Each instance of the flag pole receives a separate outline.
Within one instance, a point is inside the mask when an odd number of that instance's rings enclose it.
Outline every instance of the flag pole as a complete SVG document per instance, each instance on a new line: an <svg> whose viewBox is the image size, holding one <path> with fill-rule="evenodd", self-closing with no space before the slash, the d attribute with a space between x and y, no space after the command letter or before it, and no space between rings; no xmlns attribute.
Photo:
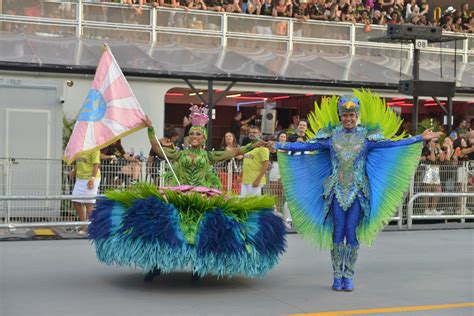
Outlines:
<svg viewBox="0 0 474 316"><path fill-rule="evenodd" d="M176 180L178 185L181 185L179 180L176 175L171 163L170 162L162 146L160 141L159 140L155 134L155 139L157 142L165 159L169 166L173 175Z"/></svg>

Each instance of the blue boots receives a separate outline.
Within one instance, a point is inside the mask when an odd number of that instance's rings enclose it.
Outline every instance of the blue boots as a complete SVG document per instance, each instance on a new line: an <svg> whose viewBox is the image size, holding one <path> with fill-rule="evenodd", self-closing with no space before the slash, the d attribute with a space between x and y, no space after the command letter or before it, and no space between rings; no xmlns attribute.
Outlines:
<svg viewBox="0 0 474 316"><path fill-rule="evenodd" d="M348 278L344 277L342 280L343 286L342 285L342 290L349 292L353 291L354 288L352 278Z"/></svg>
<svg viewBox="0 0 474 316"><path fill-rule="evenodd" d="M333 290L338 291L342 291L343 287L342 279L343 275L344 263L344 253L345 247L343 243L339 244L333 244L333 249L332 247L331 254L332 264L334 275L334 281L332 286Z"/></svg>
<svg viewBox="0 0 474 316"><path fill-rule="evenodd" d="M355 263L357 259L358 253L358 246L356 246L346 245L344 255L344 265L345 267L343 275L343 290L345 291L349 291L349 292L354 290L354 287L352 279L354 274L354 269Z"/></svg>
<svg viewBox="0 0 474 316"><path fill-rule="evenodd" d="M332 289L336 291L342 291L343 289L343 287L342 278L334 278L333 285L332 284Z"/></svg>
<svg viewBox="0 0 474 316"><path fill-rule="evenodd" d="M352 280L354 273L354 266L357 259L358 250L358 246L345 245L342 243L338 244L334 244L331 252L331 256L334 275L334 279L332 289L336 291L345 291L349 292L354 290L353 280Z"/></svg>

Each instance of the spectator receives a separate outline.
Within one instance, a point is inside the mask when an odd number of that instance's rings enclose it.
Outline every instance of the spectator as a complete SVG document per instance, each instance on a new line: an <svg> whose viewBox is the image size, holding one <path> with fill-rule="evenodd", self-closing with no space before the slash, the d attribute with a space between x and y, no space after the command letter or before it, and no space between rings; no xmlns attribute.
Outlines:
<svg viewBox="0 0 474 316"><path fill-rule="evenodd" d="M375 10L373 14L372 21L373 24L384 25L386 24L386 18L385 20L386 11L382 12L379 10Z"/></svg>
<svg viewBox="0 0 474 316"><path fill-rule="evenodd" d="M88 154L81 155L76 161L76 165L70 176L75 178L76 180L72 194L73 196L82 195L90 195L94 196L97 195L98 189L100 182L100 172L99 168L100 162L100 151L98 150ZM81 222L85 222L94 209L95 199L91 199L89 200L72 200L74 208ZM79 234L83 235L87 235L87 226L82 226L79 231ZM84 206L86 210L84 214Z"/></svg>
<svg viewBox="0 0 474 316"><path fill-rule="evenodd" d="M374 5L374 10L378 10L382 12L387 12L387 9L393 6L395 0L390 0L389 2L385 3L384 0L377 0L377 1Z"/></svg>
<svg viewBox="0 0 474 316"><path fill-rule="evenodd" d="M255 14L256 16L257 12L257 11L255 7L251 1L248 1L245 8L244 13L249 14Z"/></svg>
<svg viewBox="0 0 474 316"><path fill-rule="evenodd" d="M339 0L337 4L331 8L331 20L338 21L342 21L342 15L347 13L348 9L350 5L347 2L347 0Z"/></svg>
<svg viewBox="0 0 474 316"><path fill-rule="evenodd" d="M308 10L309 18L315 20L327 20L329 16L325 14L325 5L324 0L311 0L311 2L309 5Z"/></svg>
<svg viewBox="0 0 474 316"><path fill-rule="evenodd" d="M463 187L468 181L468 175L463 165L465 161L469 161L470 157L473 158L474 152L474 143L468 143L465 138L458 134L456 139L453 143L453 148L455 153L454 156L454 160L459 162L457 170L457 191L461 192ZM463 206L462 199L458 198L458 213L460 214ZM470 210L466 210L466 214L471 214Z"/></svg>
<svg viewBox="0 0 474 316"><path fill-rule="evenodd" d="M463 30L463 25L462 21L463 21L462 17L456 17L453 24L452 23L452 28L451 28L453 32L462 32Z"/></svg>
<svg viewBox="0 0 474 316"><path fill-rule="evenodd" d="M289 212L285 212L284 203L284 196L282 190L283 190L281 182L280 172L278 164L278 158L276 149L272 148L270 153L270 157L271 167L269 175L269 179L271 194L278 197L276 205L276 209L283 215L287 225L287 228L291 228L291 216ZM280 143L285 143L288 139L288 135L284 132L280 132L278 135L277 140Z"/></svg>
<svg viewBox="0 0 474 316"><path fill-rule="evenodd" d="M286 17L291 17L292 15L293 6L291 0L289 0L285 2L285 0L278 0L278 1L277 5L273 8L272 15L272 16L277 17L275 16Z"/></svg>
<svg viewBox="0 0 474 316"><path fill-rule="evenodd" d="M164 7L176 8L179 7L179 1L173 0L159 0L159 6ZM155 2L153 4L154 7L156 7Z"/></svg>
<svg viewBox="0 0 474 316"><path fill-rule="evenodd" d="M403 24L403 20L401 19L399 14L396 12L392 12L389 19L388 24Z"/></svg>
<svg viewBox="0 0 474 316"><path fill-rule="evenodd" d="M440 178L440 169L439 162L445 161L445 154L442 150L439 143L438 139L434 138L429 141L427 145L423 148L421 160L425 161L426 170L423 178L423 182L426 186L426 192L441 192L442 190ZM443 210L438 211L437 208L439 197L425 197L425 209L424 213L427 215L440 215L445 214Z"/></svg>
<svg viewBox="0 0 474 316"><path fill-rule="evenodd" d="M407 21L412 19L413 10L414 8L418 8L416 0L410 0L409 4L408 2L405 8L405 13L404 17ZM418 15L417 13L416 15Z"/></svg>
<svg viewBox="0 0 474 316"><path fill-rule="evenodd" d="M297 140L298 138L303 139L300 141L304 141L307 140L307 136L306 133L308 126L306 121L304 120L300 120L302 121L298 122L298 126L296 131L295 134L289 136L288 138L288 142L294 142L299 140Z"/></svg>
<svg viewBox="0 0 474 316"><path fill-rule="evenodd" d="M305 3L299 3L299 0L293 0L292 5L293 3L293 17L300 20L305 21L308 19L309 19L309 13L307 9L307 4Z"/></svg>
<svg viewBox="0 0 474 316"><path fill-rule="evenodd" d="M226 132L222 140L221 145L221 150L225 151L226 150L238 149L239 147L239 145L235 136L232 131L227 131L229 132ZM243 159L243 156L239 155L234 157L235 159L239 160Z"/></svg>
<svg viewBox="0 0 474 316"><path fill-rule="evenodd" d="M396 12L400 18L401 19L403 19L403 14L405 7L405 5L404 0L395 0L395 2L393 6L394 12Z"/></svg>
<svg viewBox="0 0 474 316"><path fill-rule="evenodd" d="M439 23L440 26L444 28L448 20L448 18L449 16L452 22L453 16L456 11L453 6L449 6L445 11L444 15L440 18Z"/></svg>
<svg viewBox="0 0 474 316"><path fill-rule="evenodd" d="M234 194L239 195L242 181L240 174L241 167L234 159L241 161L244 157L243 155L238 155L228 162L224 163L220 169L221 169L218 175L222 184L222 187L224 190L228 188L228 180L229 176L227 167L229 163L232 170L232 183L231 192ZM224 136L221 143L221 151L231 151L239 148L236 138L232 132L227 131Z"/></svg>
<svg viewBox="0 0 474 316"><path fill-rule="evenodd" d="M458 136L464 137L467 131L467 121L464 119L462 119L459 123L458 127L456 128L456 132Z"/></svg>
<svg viewBox="0 0 474 316"><path fill-rule="evenodd" d="M468 24L470 19L471 15L469 11L469 3L465 2L467 3L463 3L461 7L460 15L462 19L462 23L464 24Z"/></svg>
<svg viewBox="0 0 474 316"><path fill-rule="evenodd" d="M116 142L101 150L100 157L104 166L104 175L107 185L111 188L124 184L128 184L130 182L134 183L138 181L141 173L141 162L140 158L126 153L121 144L121 140L116 141Z"/></svg>
<svg viewBox="0 0 474 316"><path fill-rule="evenodd" d="M270 0L258 0L257 3L257 15L262 15L271 16L272 14L272 8Z"/></svg>
<svg viewBox="0 0 474 316"><path fill-rule="evenodd" d="M468 131L473 131L474 129L474 118L471 118L470 123L469 121L469 126Z"/></svg>
<svg viewBox="0 0 474 316"><path fill-rule="evenodd" d="M258 147L244 155L242 171L242 179L241 196L261 195L262 188L266 183L266 173L269 167L269 149L264 147ZM260 129L256 126L251 126L248 131L248 135L251 141L254 142L258 141L260 137Z"/></svg>
<svg viewBox="0 0 474 316"><path fill-rule="evenodd" d="M252 115L249 119L243 120L242 119L242 113L238 110L235 114L233 119L231 125L230 131L234 134L238 144L242 143L241 142L241 130L245 130L249 128L248 127L247 124L255 118L255 115Z"/></svg>
<svg viewBox="0 0 474 316"><path fill-rule="evenodd" d="M474 16L471 16L468 23L463 25L463 28L464 32L469 33L474 33Z"/></svg>
<svg viewBox="0 0 474 316"><path fill-rule="evenodd" d="M362 23L368 25L366 24L371 24L372 22L369 16L369 12L365 10L363 12L362 10L360 17L359 17L357 22Z"/></svg>
<svg viewBox="0 0 474 316"><path fill-rule="evenodd" d="M447 15L444 21L444 24L442 26L443 30L446 31L454 31L453 19L452 16L449 15L448 17Z"/></svg>
<svg viewBox="0 0 474 316"><path fill-rule="evenodd" d="M218 12L225 12L225 7L222 1L223 0L206 0L205 3L208 9L208 10Z"/></svg>
<svg viewBox="0 0 474 316"><path fill-rule="evenodd" d="M455 151L455 157L456 157L458 161L465 161L469 160L469 154L473 153L474 151L474 144L468 144L468 143L463 135L456 132L457 136L456 140L453 143L453 147Z"/></svg>
<svg viewBox="0 0 474 316"><path fill-rule="evenodd" d="M354 14L353 7L350 5L349 5L345 7L345 10L343 10L341 16L340 21L345 22L356 23L356 19Z"/></svg>
<svg viewBox="0 0 474 316"><path fill-rule="evenodd" d="M424 16L426 20L428 14L429 8L429 3L428 5L427 0L421 0L420 3L419 8L420 6L420 15Z"/></svg>
<svg viewBox="0 0 474 316"><path fill-rule="evenodd" d="M152 182L159 186L160 165L161 161L160 155L151 148L149 154L146 165L147 169L147 174ZM171 130L166 130L163 136L159 141L162 147L172 149L176 149L176 143L178 139L179 135L178 133Z"/></svg>
<svg viewBox="0 0 474 316"><path fill-rule="evenodd" d="M230 13L242 13L242 8L240 7L239 0L229 0L232 2L227 4L226 11Z"/></svg>
<svg viewBox="0 0 474 316"><path fill-rule="evenodd" d="M183 119L182 126L184 129L183 145L183 146L187 148L189 145L189 131L192 126L190 118L188 116L184 116Z"/></svg>
<svg viewBox="0 0 474 316"><path fill-rule="evenodd" d="M135 7L134 2L137 2L137 1L131 0L123 0L122 3L124 4L128 4L132 10L134 10L137 15L141 15L142 13L142 9L144 2L144 0L138 0L138 4L138 7Z"/></svg>

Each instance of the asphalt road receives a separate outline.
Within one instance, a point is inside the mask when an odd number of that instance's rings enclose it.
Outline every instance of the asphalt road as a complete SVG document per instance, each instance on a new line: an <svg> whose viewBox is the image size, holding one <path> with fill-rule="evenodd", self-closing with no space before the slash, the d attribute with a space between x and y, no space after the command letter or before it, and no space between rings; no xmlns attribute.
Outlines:
<svg viewBox="0 0 474 316"><path fill-rule="evenodd" d="M372 248L361 247L357 264L355 280L356 289L353 293L335 292L330 289L332 278L329 253L313 248L294 234L288 235L288 250L283 256L279 265L263 279L249 279L242 277L227 279L205 278L196 283L191 282L190 271L183 271L161 276L148 285L143 282L143 272L126 267L108 267L96 261L94 248L85 240L0 241L0 316L81 315L119 316L150 315L277 315L298 314L319 315L323 312L346 310L346 315L356 314L356 310L377 309L366 312L371 315L387 315L385 308L393 308L391 315L474 315L474 229L455 230L381 232ZM412 309L416 306L426 308L416 311Z"/></svg>

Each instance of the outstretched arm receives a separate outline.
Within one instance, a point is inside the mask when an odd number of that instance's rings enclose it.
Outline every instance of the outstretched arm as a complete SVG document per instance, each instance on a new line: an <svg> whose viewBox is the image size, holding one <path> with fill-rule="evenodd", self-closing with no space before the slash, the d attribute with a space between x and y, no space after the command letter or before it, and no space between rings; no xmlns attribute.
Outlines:
<svg viewBox="0 0 474 316"><path fill-rule="evenodd" d="M319 139L321 140L317 140L305 142L280 143L276 143L275 146L276 149L295 152L313 151L320 150L328 150L330 147L330 139ZM271 142L270 145L272 145Z"/></svg>
<svg viewBox="0 0 474 316"><path fill-rule="evenodd" d="M249 152L255 148L260 147L266 143L262 140L256 143L250 143L244 146L223 151L215 151L209 152L209 159L213 162L223 161L228 160L236 156L243 155Z"/></svg>
<svg viewBox="0 0 474 316"><path fill-rule="evenodd" d="M388 140L376 141L368 141L367 144L368 150L370 150L380 148L389 148L393 147L404 146L419 142L421 142L423 139L421 135L417 135L417 136L412 137L395 141Z"/></svg>
<svg viewBox="0 0 474 316"><path fill-rule="evenodd" d="M387 140L377 141L368 141L367 145L369 150L380 148L388 148L402 146L410 145L414 143L420 142L424 140L426 141L439 137L444 133L440 132L432 132L430 128L421 134L408 138L396 141Z"/></svg>
<svg viewBox="0 0 474 316"><path fill-rule="evenodd" d="M163 148L158 142L154 129L152 125L152 122L147 116L145 122L148 127L148 137L153 150L159 157L165 159L165 153L167 157L171 160L175 160L179 157L180 152L174 149L167 148Z"/></svg>

